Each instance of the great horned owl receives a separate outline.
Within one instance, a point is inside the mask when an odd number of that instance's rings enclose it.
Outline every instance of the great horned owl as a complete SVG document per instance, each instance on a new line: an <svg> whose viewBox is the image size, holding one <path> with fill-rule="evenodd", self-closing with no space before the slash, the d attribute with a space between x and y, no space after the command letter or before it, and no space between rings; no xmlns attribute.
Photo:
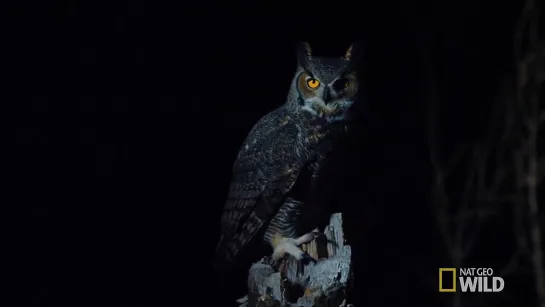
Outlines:
<svg viewBox="0 0 545 307"><path fill-rule="evenodd" d="M263 117L255 125L245 140L234 164L231 183L228 196L221 219L221 236L216 253L216 264L225 269L233 264L242 250L255 238L261 239L273 247L273 259L278 259L287 254L301 260L306 254L300 249L300 245L311 241L314 237L312 230L316 228L318 216L323 210L307 196L315 193L317 179L327 153L331 149L333 140L344 131L344 123L348 116L348 111L353 104L358 90L358 83L351 46L343 57L333 58L313 56L310 47L306 42L298 47L298 65L289 92L286 103ZM294 186L302 186L308 193L296 194ZM310 176L302 176L303 172Z"/></svg>

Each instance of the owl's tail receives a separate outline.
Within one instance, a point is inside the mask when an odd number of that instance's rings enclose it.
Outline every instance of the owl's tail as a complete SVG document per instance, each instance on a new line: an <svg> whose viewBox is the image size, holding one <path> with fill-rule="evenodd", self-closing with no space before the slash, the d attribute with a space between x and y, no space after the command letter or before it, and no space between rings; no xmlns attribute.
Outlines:
<svg viewBox="0 0 545 307"><path fill-rule="evenodd" d="M221 235L221 236L216 247L216 252L215 250L216 254L217 254L222 244L224 237L224 235Z"/></svg>
<svg viewBox="0 0 545 307"><path fill-rule="evenodd" d="M225 299L229 302L234 302L247 292L247 268L238 270L229 247L229 243L230 241L228 236L222 235L216 247L216 252L213 263L215 283L217 285L221 295Z"/></svg>
<svg viewBox="0 0 545 307"><path fill-rule="evenodd" d="M233 268L234 264L234 260L231 252L228 246L228 241L226 237L222 235L217 245L214 259L213 264L214 270L218 272L224 272L222 273L230 272Z"/></svg>

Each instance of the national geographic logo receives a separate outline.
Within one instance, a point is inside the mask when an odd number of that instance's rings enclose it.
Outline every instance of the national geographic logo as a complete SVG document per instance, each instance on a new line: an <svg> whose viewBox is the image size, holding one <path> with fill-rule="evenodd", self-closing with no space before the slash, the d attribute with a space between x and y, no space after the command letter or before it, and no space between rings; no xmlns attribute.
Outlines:
<svg viewBox="0 0 545 307"><path fill-rule="evenodd" d="M457 279L456 268L439 268L439 292L457 292L457 280L459 280L461 292L501 292L504 287L504 281L502 277L493 276L493 270L490 268L459 268L459 276Z"/></svg>

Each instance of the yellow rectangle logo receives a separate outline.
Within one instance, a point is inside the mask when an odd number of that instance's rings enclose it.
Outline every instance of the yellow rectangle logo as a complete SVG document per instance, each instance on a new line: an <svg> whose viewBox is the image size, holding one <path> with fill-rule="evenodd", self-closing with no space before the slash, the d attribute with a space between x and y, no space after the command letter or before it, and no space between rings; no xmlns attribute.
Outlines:
<svg viewBox="0 0 545 307"><path fill-rule="evenodd" d="M439 268L439 292L456 292L456 268ZM452 279L452 288L446 288L448 289L443 288L443 272L452 272L453 276Z"/></svg>

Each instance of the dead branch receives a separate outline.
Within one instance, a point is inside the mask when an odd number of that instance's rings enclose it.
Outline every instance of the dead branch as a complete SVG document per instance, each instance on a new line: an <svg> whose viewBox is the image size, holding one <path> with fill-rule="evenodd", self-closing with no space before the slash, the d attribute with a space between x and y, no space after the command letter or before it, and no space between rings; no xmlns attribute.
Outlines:
<svg viewBox="0 0 545 307"><path fill-rule="evenodd" d="M498 215L499 211L498 202L502 196L499 192L512 172L505 163L505 156L510 139L502 127L507 118L503 117L504 111L501 106L494 108L485 139L480 142L463 144L456 152L448 157L441 157L439 143L441 137L438 124L439 104L433 83L433 76L430 76L430 106L428 116L428 138L431 162L434 174L434 182L432 190L432 206L435 212L437 224L447 251L453 266L458 267L464 267L467 258L474 252L485 224L490 217ZM454 170L464 174L460 199L450 194L447 186ZM456 292L451 306L462 306L462 297Z"/></svg>
<svg viewBox="0 0 545 307"><path fill-rule="evenodd" d="M538 195L537 191L543 177L542 161L545 157L540 157L538 151L538 143L542 138L539 131L545 111L540 109L540 87L545 75L543 44L539 43L538 26L539 13L533 0L526 0L523 11L516 29L514 38L515 58L517 68L517 93L515 102L518 112L512 115L518 117L527 133L521 133L522 145L515 153L514 158L517 175L517 185L518 191L522 196L518 199L525 199L525 205L522 201L516 202L517 226L522 229L517 229L517 234L520 246L526 245L526 240L531 242L530 249L523 249L530 252L535 282L535 287L539 306L545 307L545 267L543 263L544 257L542 235L542 229L538 219L539 212ZM529 240L524 239L524 229L521 225L524 217L523 211L526 211L529 222L528 228ZM529 41L526 47L523 42L526 37ZM527 210L523 210L523 206L527 206Z"/></svg>

